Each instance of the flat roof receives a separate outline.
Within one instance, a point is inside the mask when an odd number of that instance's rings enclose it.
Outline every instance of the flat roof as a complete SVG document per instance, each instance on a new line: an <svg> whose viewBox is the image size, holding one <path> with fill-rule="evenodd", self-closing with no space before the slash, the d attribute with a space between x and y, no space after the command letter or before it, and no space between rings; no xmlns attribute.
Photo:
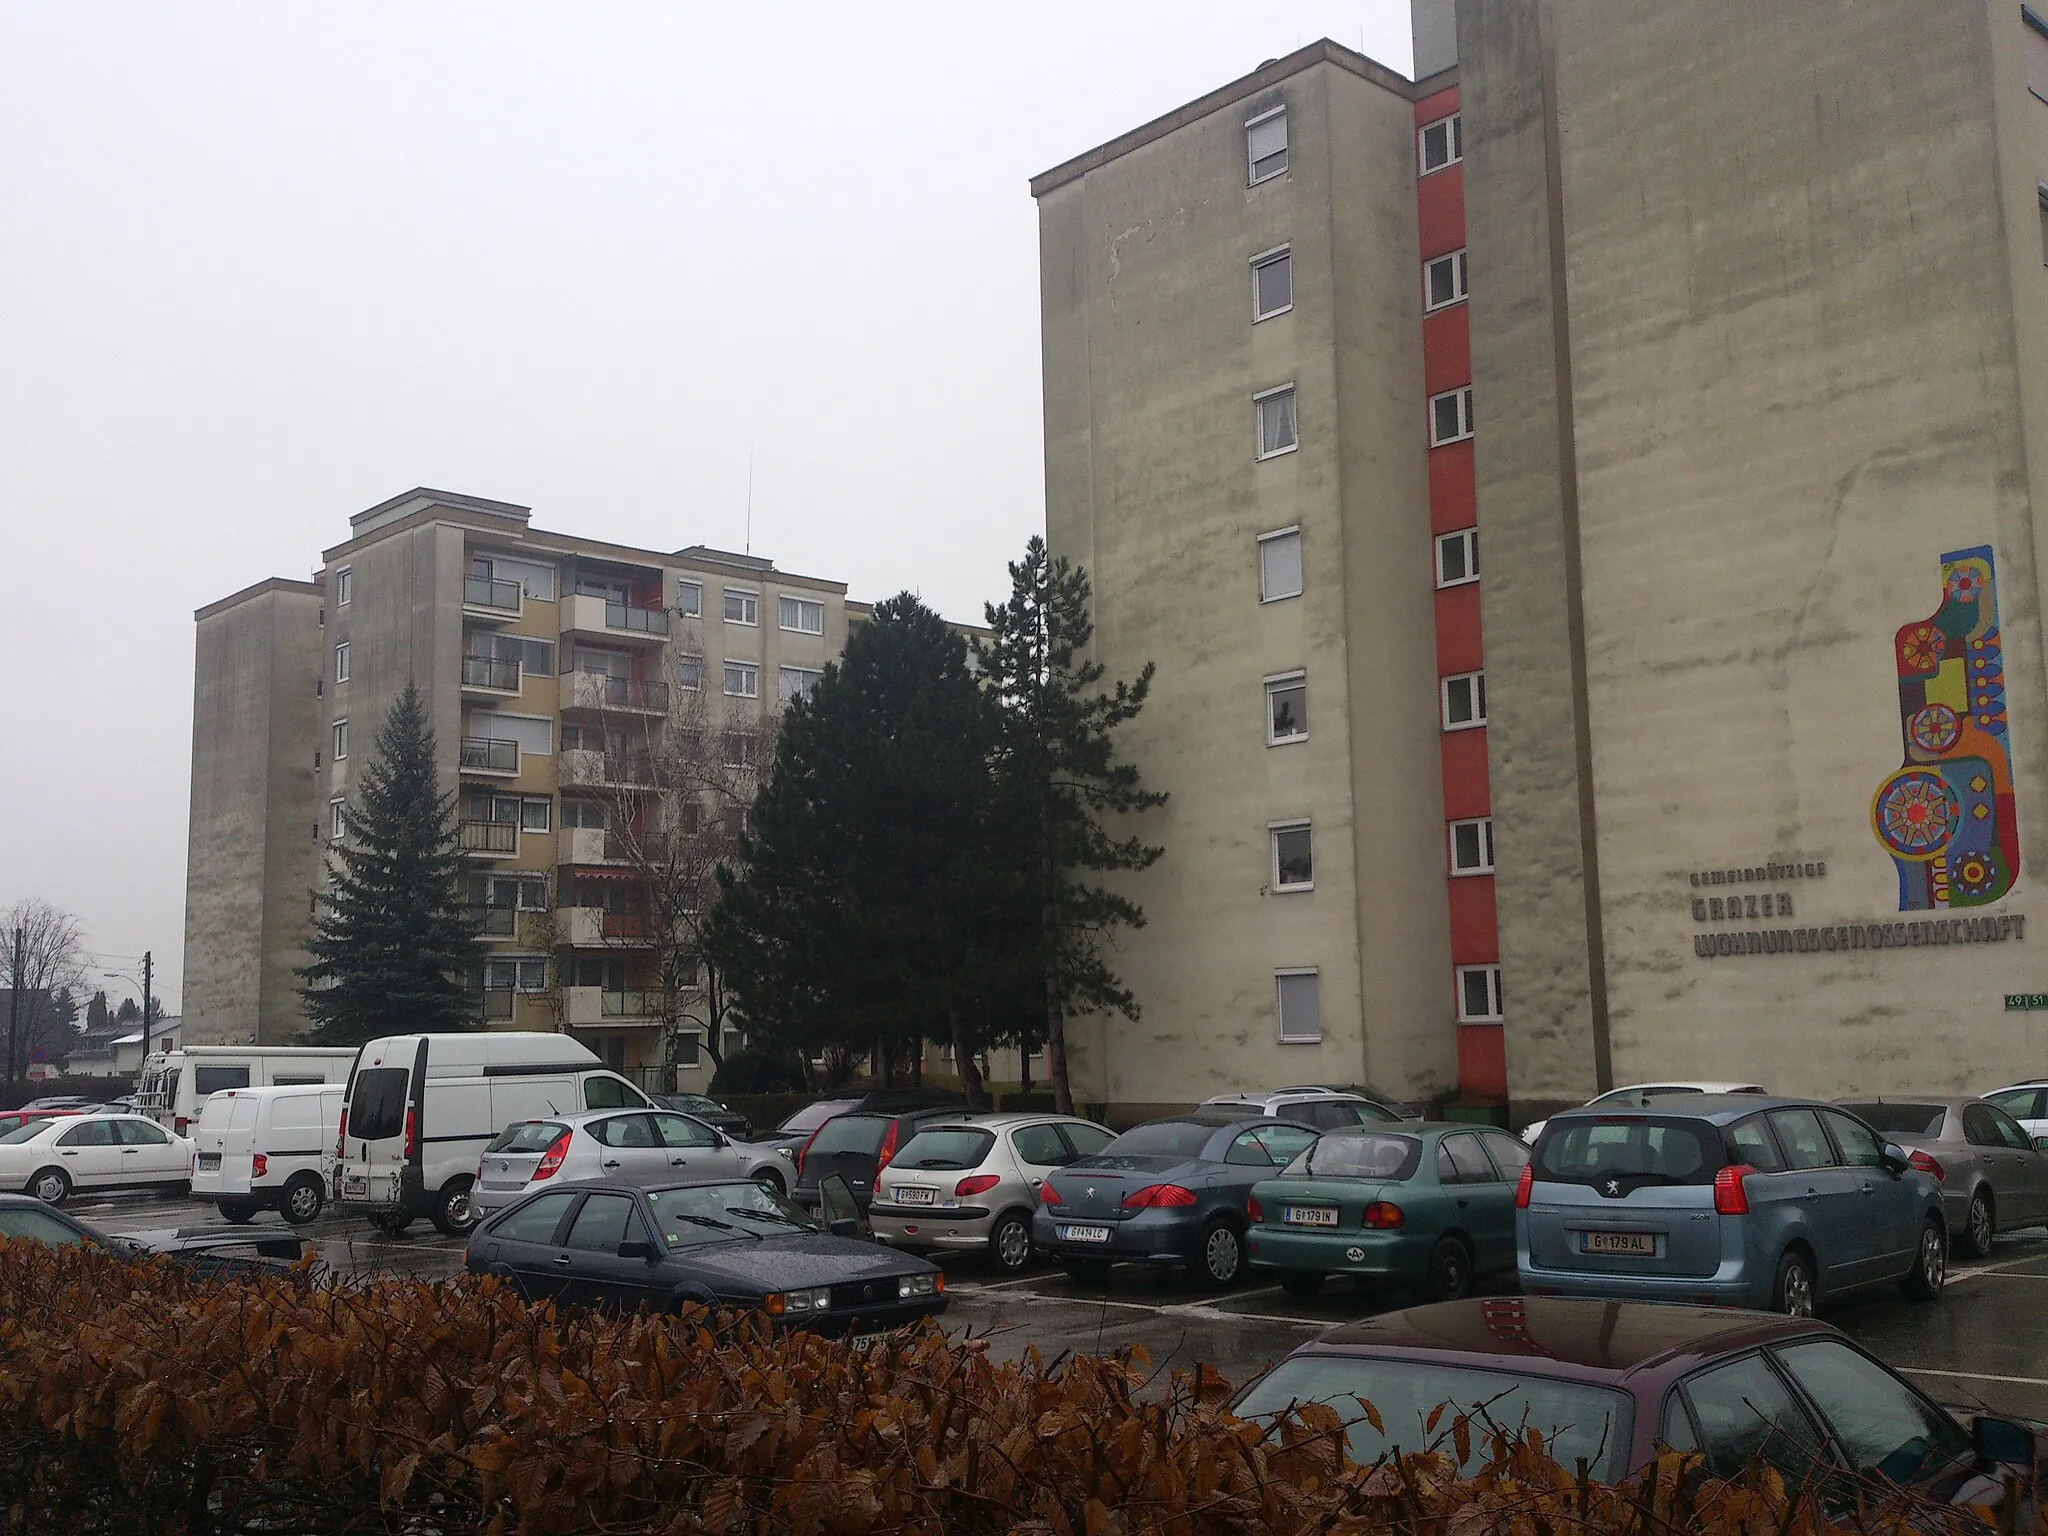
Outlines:
<svg viewBox="0 0 2048 1536"><path fill-rule="evenodd" d="M319 581L302 581L272 576L195 610L195 621L203 620L244 602L275 592L288 592L300 595L319 596L324 588Z"/></svg>

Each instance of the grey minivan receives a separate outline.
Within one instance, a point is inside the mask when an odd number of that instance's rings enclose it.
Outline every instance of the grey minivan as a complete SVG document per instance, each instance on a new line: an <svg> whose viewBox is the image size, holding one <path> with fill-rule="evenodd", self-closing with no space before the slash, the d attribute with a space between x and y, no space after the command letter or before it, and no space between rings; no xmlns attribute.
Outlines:
<svg viewBox="0 0 2048 1536"><path fill-rule="evenodd" d="M1911 1300L1932 1300L1945 1281L1947 1236L1940 1185L1858 1118L1834 1106L1794 1099L1704 1094L1634 1112L1568 1111L1549 1118L1516 1193L1519 1280L1527 1294L1746 1306L1806 1317L1817 1304L1866 1287L1896 1283Z"/></svg>

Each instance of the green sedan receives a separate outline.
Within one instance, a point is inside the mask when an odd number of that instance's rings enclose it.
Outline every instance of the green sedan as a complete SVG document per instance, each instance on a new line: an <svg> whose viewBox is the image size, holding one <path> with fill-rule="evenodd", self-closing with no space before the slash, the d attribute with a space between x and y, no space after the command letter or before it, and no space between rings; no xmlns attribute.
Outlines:
<svg viewBox="0 0 2048 1536"><path fill-rule="evenodd" d="M1422 1289L1432 1301L1463 1298L1481 1276L1516 1271L1515 1184L1529 1155L1527 1145L1504 1131L1464 1124L1427 1123L1394 1127L1374 1125L1334 1129L1296 1157L1281 1174L1254 1186L1246 1253L1254 1270L1277 1271L1281 1285L1296 1298L1314 1296L1331 1273Z"/></svg>

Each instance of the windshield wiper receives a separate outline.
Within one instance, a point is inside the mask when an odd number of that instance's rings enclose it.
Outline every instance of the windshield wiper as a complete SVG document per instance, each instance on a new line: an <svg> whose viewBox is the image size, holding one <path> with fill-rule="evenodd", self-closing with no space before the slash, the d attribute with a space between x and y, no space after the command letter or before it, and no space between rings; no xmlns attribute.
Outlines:
<svg viewBox="0 0 2048 1536"><path fill-rule="evenodd" d="M748 1219L759 1219L790 1226L796 1226L806 1230L814 1230L809 1223L800 1221L780 1212L768 1210L726 1207L728 1213Z"/></svg>
<svg viewBox="0 0 2048 1536"><path fill-rule="evenodd" d="M738 1231L742 1230L732 1224L717 1219L686 1212L672 1210L663 1213L667 1218L723 1231Z"/></svg>

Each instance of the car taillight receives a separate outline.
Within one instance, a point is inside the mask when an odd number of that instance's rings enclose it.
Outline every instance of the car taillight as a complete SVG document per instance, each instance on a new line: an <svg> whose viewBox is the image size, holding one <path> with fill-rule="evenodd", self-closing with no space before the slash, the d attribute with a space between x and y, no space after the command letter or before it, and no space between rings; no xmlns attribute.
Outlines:
<svg viewBox="0 0 2048 1536"><path fill-rule="evenodd" d="M336 1158L341 1159L344 1155L344 1146L346 1134L348 1111L345 1105L341 1109L339 1118L335 1151Z"/></svg>
<svg viewBox="0 0 2048 1536"><path fill-rule="evenodd" d="M1515 1204L1518 1209L1527 1209L1530 1204L1534 1179L1533 1166L1525 1163L1517 1181L1515 1196Z"/></svg>
<svg viewBox="0 0 2048 1536"><path fill-rule="evenodd" d="M898 1142L897 1121L891 1120L888 1124L884 1137L877 1153L877 1173L886 1168L894 1156Z"/></svg>
<svg viewBox="0 0 2048 1536"><path fill-rule="evenodd" d="M1714 1181L1715 1212L1725 1216L1741 1216L1751 1213L1744 1182L1745 1176L1759 1172L1752 1165L1727 1165L1716 1173Z"/></svg>
<svg viewBox="0 0 2048 1536"><path fill-rule="evenodd" d="M409 1160L418 1156L420 1152L420 1144L417 1109L408 1107L405 1125L405 1157Z"/></svg>
<svg viewBox="0 0 2048 1536"><path fill-rule="evenodd" d="M1193 1192L1181 1186L1169 1184L1157 1184L1141 1188L1126 1195L1121 1203L1127 1209L1138 1209L1194 1206L1197 1198Z"/></svg>
<svg viewBox="0 0 2048 1536"><path fill-rule="evenodd" d="M1041 1203L1048 1205L1057 1205L1063 1203L1063 1198L1049 1180L1042 1183L1040 1187L1039 1196Z"/></svg>
<svg viewBox="0 0 2048 1536"><path fill-rule="evenodd" d="M174 1116L174 1133L180 1136L184 1136L188 1134L189 1121L188 1117L180 1116Z"/></svg>
<svg viewBox="0 0 2048 1536"><path fill-rule="evenodd" d="M1255 1198L1248 1196L1246 1206L1248 1218L1254 1223L1263 1222L1263 1213L1261 1207Z"/></svg>
<svg viewBox="0 0 2048 1536"><path fill-rule="evenodd" d="M544 1151L532 1177L536 1181L553 1176L560 1168L566 1157L571 1139L571 1132L563 1131Z"/></svg>
<svg viewBox="0 0 2048 1536"><path fill-rule="evenodd" d="M1401 1228L1405 1222L1405 1215L1398 1205L1384 1201L1374 1201L1364 1209L1362 1224L1365 1228L1373 1230L1392 1230Z"/></svg>
<svg viewBox="0 0 2048 1536"><path fill-rule="evenodd" d="M995 1187L999 1181L999 1177L992 1174L981 1174L961 1179L955 1186L955 1197L963 1197L981 1194Z"/></svg>
<svg viewBox="0 0 2048 1536"><path fill-rule="evenodd" d="M252 1160L252 1178L262 1178L267 1176L268 1162L266 1154L255 1153Z"/></svg>
<svg viewBox="0 0 2048 1536"><path fill-rule="evenodd" d="M812 1145L823 1128L822 1123L805 1141L803 1147L796 1153L795 1164L799 1176L801 1175L805 1159Z"/></svg>

